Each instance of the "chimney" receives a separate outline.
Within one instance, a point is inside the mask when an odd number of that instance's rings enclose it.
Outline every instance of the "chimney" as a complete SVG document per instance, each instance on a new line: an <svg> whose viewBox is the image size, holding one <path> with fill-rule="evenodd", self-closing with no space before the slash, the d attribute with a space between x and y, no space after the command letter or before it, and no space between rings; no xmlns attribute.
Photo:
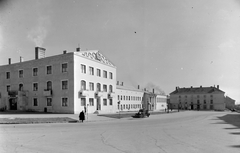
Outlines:
<svg viewBox="0 0 240 153"><path fill-rule="evenodd" d="M64 49L63 54L66 54L68 52L65 50Z"/></svg>
<svg viewBox="0 0 240 153"><path fill-rule="evenodd" d="M75 49L77 50L75 51L80 52L81 50L81 48L79 47Z"/></svg>
<svg viewBox="0 0 240 153"><path fill-rule="evenodd" d="M138 89L140 89L140 85L138 85Z"/></svg>
<svg viewBox="0 0 240 153"><path fill-rule="evenodd" d="M11 62L11 58L8 59L8 63L10 66Z"/></svg>
<svg viewBox="0 0 240 153"><path fill-rule="evenodd" d="M217 85L217 89L219 89L219 85Z"/></svg>
<svg viewBox="0 0 240 153"><path fill-rule="evenodd" d="M20 62L23 62L24 60L22 56L20 56Z"/></svg>
<svg viewBox="0 0 240 153"><path fill-rule="evenodd" d="M154 92L154 87L153 89L153 94Z"/></svg>
<svg viewBox="0 0 240 153"><path fill-rule="evenodd" d="M45 58L45 53L46 49L44 48L39 47L35 47L35 59L38 59Z"/></svg>

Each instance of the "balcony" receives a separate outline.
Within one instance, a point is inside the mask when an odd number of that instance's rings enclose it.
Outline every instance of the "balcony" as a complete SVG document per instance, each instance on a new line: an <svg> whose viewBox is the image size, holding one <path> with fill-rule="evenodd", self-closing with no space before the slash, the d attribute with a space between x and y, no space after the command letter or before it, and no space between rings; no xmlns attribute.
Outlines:
<svg viewBox="0 0 240 153"><path fill-rule="evenodd" d="M81 90L83 91L79 91L79 97L85 97L89 96L89 91L87 90Z"/></svg>
<svg viewBox="0 0 240 153"><path fill-rule="evenodd" d="M95 97L102 97L103 96L103 92L99 91L95 93Z"/></svg>
<svg viewBox="0 0 240 153"><path fill-rule="evenodd" d="M115 97L115 93L111 92L112 93L108 93L108 98L110 99Z"/></svg>
<svg viewBox="0 0 240 153"><path fill-rule="evenodd" d="M43 96L48 97L52 96L52 90L44 90L43 92Z"/></svg>
<svg viewBox="0 0 240 153"><path fill-rule="evenodd" d="M16 97L18 95L18 91L16 90L17 91L14 90L10 90L12 91L8 91L8 95L11 97Z"/></svg>

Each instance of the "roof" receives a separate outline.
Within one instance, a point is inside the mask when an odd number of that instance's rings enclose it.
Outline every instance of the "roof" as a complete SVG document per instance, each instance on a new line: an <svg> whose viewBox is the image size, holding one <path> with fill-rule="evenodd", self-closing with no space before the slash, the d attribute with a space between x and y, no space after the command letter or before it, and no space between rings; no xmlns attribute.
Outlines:
<svg viewBox="0 0 240 153"><path fill-rule="evenodd" d="M170 92L170 96L172 94L202 94L217 93L226 93L224 92L218 88L214 87L197 87L185 88L181 88L177 87L176 90L171 93Z"/></svg>
<svg viewBox="0 0 240 153"><path fill-rule="evenodd" d="M74 52L74 53L81 56L91 59L104 64L115 67L115 65L101 53L97 50L86 50L88 51L84 51Z"/></svg>
<svg viewBox="0 0 240 153"><path fill-rule="evenodd" d="M127 86L117 85L116 86L117 89L128 90L141 92L145 92L140 89L135 88L131 86Z"/></svg>

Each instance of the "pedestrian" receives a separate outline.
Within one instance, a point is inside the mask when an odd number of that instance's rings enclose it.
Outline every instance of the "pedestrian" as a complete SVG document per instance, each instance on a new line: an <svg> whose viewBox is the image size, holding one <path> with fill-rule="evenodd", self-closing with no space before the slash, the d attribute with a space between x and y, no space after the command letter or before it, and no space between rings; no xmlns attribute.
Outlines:
<svg viewBox="0 0 240 153"><path fill-rule="evenodd" d="M82 112L80 112L79 116L79 120L81 120L83 122L85 119L85 115L83 110Z"/></svg>

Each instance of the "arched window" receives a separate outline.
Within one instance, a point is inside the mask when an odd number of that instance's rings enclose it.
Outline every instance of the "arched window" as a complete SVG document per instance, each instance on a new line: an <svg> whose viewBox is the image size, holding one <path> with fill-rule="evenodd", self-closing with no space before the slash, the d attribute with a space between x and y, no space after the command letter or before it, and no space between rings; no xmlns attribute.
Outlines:
<svg viewBox="0 0 240 153"><path fill-rule="evenodd" d="M23 89L23 84L19 84L19 91L22 91Z"/></svg>
<svg viewBox="0 0 240 153"><path fill-rule="evenodd" d="M109 92L113 92L113 88L112 85L109 85Z"/></svg>
<svg viewBox="0 0 240 153"><path fill-rule="evenodd" d="M97 83L97 91L101 91L101 84L99 83Z"/></svg>
<svg viewBox="0 0 240 153"><path fill-rule="evenodd" d="M52 83L53 82L49 81L47 83L47 90L52 90Z"/></svg>
<svg viewBox="0 0 240 153"><path fill-rule="evenodd" d="M81 83L81 88L82 90L86 90L86 81L82 80Z"/></svg>

